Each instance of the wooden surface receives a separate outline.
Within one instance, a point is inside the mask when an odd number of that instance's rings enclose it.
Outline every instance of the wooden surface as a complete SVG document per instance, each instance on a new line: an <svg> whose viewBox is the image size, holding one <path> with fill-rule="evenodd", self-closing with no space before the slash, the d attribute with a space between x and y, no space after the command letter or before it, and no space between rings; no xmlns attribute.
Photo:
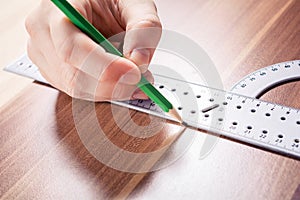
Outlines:
<svg viewBox="0 0 300 200"><path fill-rule="evenodd" d="M199 152L206 133L194 132L198 137L184 155L170 166L152 173L126 173L110 168L96 160L84 146L76 130L72 113L72 99L52 88L33 83L29 80L5 73L0 71L0 143L0 195L1 199L145 199L300 199L300 162L295 160L224 139L220 139L210 154L203 159L199 159ZM227 89L233 84L252 71L274 63L300 58L300 0L213 0L183 1L157 0L157 5L161 19L165 28L177 31L191 38L202 46L215 63ZM137 139L124 133L121 128L134 132L128 125L128 118L124 118L125 110L114 105L112 109L117 112L113 120L110 103L96 104L97 121L114 144L127 151L145 153L159 149L181 138L184 128L177 125L163 122L158 119L154 119L156 127L162 127L158 134L147 139ZM23 26L24 17L37 1L33 0L22 1L12 0L1 7L1 25L0 37L1 45L1 66L7 64L23 52L26 45L26 35ZM300 108L300 84L296 82L281 86L265 94L262 98L269 101ZM89 134L96 133L96 127L91 123L87 102L79 102L81 126ZM131 119L140 126L149 124L149 116L131 110ZM151 168L162 155L147 160L147 167ZM125 164L135 163L135 159ZM116 122L121 123L118 128Z"/></svg>

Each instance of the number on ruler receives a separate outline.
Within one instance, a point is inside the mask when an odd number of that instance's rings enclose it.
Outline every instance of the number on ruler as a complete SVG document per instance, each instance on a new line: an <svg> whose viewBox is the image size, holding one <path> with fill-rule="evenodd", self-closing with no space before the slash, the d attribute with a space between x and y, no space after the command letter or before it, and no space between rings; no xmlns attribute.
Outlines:
<svg viewBox="0 0 300 200"><path fill-rule="evenodd" d="M260 76L265 76L266 74L266 72L260 72Z"/></svg>

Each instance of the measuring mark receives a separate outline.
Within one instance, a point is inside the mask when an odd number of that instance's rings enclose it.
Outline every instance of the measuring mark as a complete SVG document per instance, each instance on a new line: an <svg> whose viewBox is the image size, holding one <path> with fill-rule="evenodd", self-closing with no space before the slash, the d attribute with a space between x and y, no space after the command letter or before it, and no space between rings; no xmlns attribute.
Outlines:
<svg viewBox="0 0 300 200"><path fill-rule="evenodd" d="M202 112L205 113L219 107L219 104L215 104L206 108L202 109Z"/></svg>

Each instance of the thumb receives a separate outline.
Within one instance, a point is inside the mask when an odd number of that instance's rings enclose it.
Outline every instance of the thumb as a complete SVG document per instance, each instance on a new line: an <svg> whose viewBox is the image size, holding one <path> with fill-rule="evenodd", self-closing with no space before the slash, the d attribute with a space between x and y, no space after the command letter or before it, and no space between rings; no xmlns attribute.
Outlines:
<svg viewBox="0 0 300 200"><path fill-rule="evenodd" d="M120 5L119 4L122 21L126 26L126 32L124 40L124 45L123 50L124 56L128 58L132 61L138 66L142 73L146 72L149 64L154 53L156 47L159 41L161 36L162 28L157 12L156 6L152 0L123 0L119 1Z"/></svg>

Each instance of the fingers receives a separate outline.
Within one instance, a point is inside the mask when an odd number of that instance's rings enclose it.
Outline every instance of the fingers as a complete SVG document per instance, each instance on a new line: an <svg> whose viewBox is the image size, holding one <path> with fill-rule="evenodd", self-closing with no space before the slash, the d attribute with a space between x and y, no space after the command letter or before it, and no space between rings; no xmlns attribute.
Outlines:
<svg viewBox="0 0 300 200"><path fill-rule="evenodd" d="M70 96L83 99L97 101L131 99L136 89L136 85L139 81L141 77L140 71L136 65L129 60L115 56L106 52L83 33L79 30L62 15L57 8L47 1L43 1L42 6L35 10L26 20L26 27L30 37L28 44L28 54L31 59L39 68L43 76L55 87L65 92ZM45 17L45 13L49 14Z"/></svg>
<svg viewBox="0 0 300 200"><path fill-rule="evenodd" d="M97 101L120 100L125 100L132 99L134 94L137 89L136 86L132 85L123 84L120 82L111 80L107 81L106 80L100 81L79 70L72 66L66 66L65 64L61 63L62 68L54 68L50 66L47 60L41 51L37 50L32 44L31 39L28 42L28 55L36 66L41 66L40 71L44 78L50 81L53 86L59 88L66 93L74 98L78 98L91 101ZM142 99L146 99L145 95L141 94L139 97ZM56 77L56 80L52 80L53 77ZM52 69L50 70L44 71L44 69ZM57 80L65 80L63 81L55 81Z"/></svg>
<svg viewBox="0 0 300 200"><path fill-rule="evenodd" d="M84 34L76 27L65 17L53 16L49 23L50 29L50 36L54 46L56 52L60 59L67 63L76 66L87 73L95 78L99 77L101 73L109 63L113 61L114 58L106 56L103 49L101 48L87 36ZM94 66L87 67L85 62L89 59L89 55L94 51L95 55L92 57L93 61L89 60L89 64ZM104 65L100 65L101 62Z"/></svg>
<svg viewBox="0 0 300 200"><path fill-rule="evenodd" d="M151 0L119 0L119 4L122 20L126 25L126 30L129 30L135 27L140 24L141 25L137 27L139 28L144 28L144 26L149 27L161 27L161 24L157 14L157 10L155 5L153 1Z"/></svg>
<svg viewBox="0 0 300 200"><path fill-rule="evenodd" d="M119 82L105 82L99 81L88 75L80 71L79 71L77 75L73 80L72 85L73 86L70 91L72 97L93 101L99 101L122 100L127 100L131 99L136 89L137 89L135 85L131 85L123 84Z"/></svg>
<svg viewBox="0 0 300 200"><path fill-rule="evenodd" d="M121 100L126 100L131 99L136 89L137 89L135 85L129 85L125 82L130 82L133 76L129 74L122 74L118 69L121 65L117 62L112 63L105 71L104 75L99 77L99 79L96 79L73 66L72 66L60 61L59 58L54 59L55 61L55 65L53 65L53 60L50 65L49 62L46 58L46 56L33 45L31 40L28 41L28 54L31 59L39 68L42 74L53 86L58 88L73 97L93 101ZM137 83L140 79L140 73L138 73L139 76L135 79ZM141 95L140 97L146 99L145 95ZM51 67L53 66L59 66L61 67ZM130 80L127 80L129 76Z"/></svg>
<svg viewBox="0 0 300 200"><path fill-rule="evenodd" d="M142 73L146 72L149 64L154 53L154 51L160 39L161 33L161 25L154 2L151 0L120 0L119 3L122 21L126 24L126 33L123 52L125 56L131 60L140 67Z"/></svg>
<svg viewBox="0 0 300 200"><path fill-rule="evenodd" d="M140 79L140 72L135 64L125 59L111 54L104 51L104 49L94 42L87 36L83 33L68 20L65 18L61 18L57 17L57 19L52 20L50 26L50 32L53 43L57 53L60 58L65 62L77 67L79 70L84 72L98 80L101 75L101 79L111 80L112 79L116 81L121 78L121 82L132 85L137 84Z"/></svg>

